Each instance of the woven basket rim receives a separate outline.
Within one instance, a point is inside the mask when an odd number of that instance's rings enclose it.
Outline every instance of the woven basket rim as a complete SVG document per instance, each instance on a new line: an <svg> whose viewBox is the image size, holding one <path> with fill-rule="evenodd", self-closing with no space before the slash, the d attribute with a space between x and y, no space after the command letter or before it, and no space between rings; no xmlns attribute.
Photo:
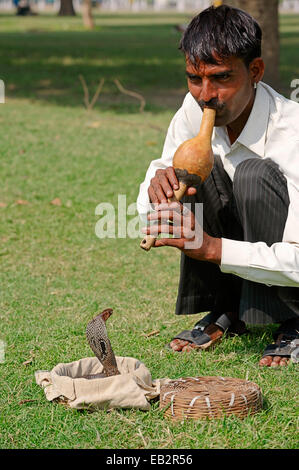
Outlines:
<svg viewBox="0 0 299 470"><path fill-rule="evenodd" d="M204 417L219 417L226 413L233 414L243 417L247 415L255 413L262 408L262 395L260 387L254 382L248 380L231 377L213 376L201 376L197 377L183 377L172 380L161 387L160 396L160 409L164 409L165 416L169 416L174 419L185 417L195 418Z"/></svg>

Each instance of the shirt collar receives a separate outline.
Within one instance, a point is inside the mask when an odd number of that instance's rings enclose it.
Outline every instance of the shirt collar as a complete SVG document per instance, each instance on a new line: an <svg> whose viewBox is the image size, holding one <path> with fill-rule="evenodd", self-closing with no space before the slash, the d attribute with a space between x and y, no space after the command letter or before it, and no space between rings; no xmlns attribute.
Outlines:
<svg viewBox="0 0 299 470"><path fill-rule="evenodd" d="M244 146L261 157L264 157L265 149L266 132L268 124L270 104L269 101L269 96L262 83L258 83L257 86L256 95L252 110L245 126L240 135L234 144L234 146L238 143ZM222 130L226 132L226 128L219 128Z"/></svg>

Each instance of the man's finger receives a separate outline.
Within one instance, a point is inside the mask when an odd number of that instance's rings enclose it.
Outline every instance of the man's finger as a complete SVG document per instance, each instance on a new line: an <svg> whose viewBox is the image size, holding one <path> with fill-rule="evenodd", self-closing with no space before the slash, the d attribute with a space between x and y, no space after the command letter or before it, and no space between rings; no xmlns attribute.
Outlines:
<svg viewBox="0 0 299 470"><path fill-rule="evenodd" d="M148 235L157 236L161 233L168 234L174 234L174 227L171 225L167 224L163 225L164 224L160 224L158 225L152 225L148 227L145 227L141 229L142 233L144 233ZM180 228L179 226L176 230L176 236L180 236Z"/></svg>
<svg viewBox="0 0 299 470"><path fill-rule="evenodd" d="M149 198L151 202L151 203L155 204L159 204L160 201L159 200L153 188L151 186L148 188L148 192Z"/></svg>
<svg viewBox="0 0 299 470"><path fill-rule="evenodd" d="M173 203L161 204L155 204L154 209L156 213L152 213L148 216L149 220L157 220L163 218L163 219L170 218L178 222L182 220L182 217L189 218L193 218L193 212L185 206L178 202L171 202Z"/></svg>
<svg viewBox="0 0 299 470"><path fill-rule="evenodd" d="M169 203L169 202L157 204L155 206L155 211L159 212L166 211L172 211L181 212L183 207L181 203L177 201L174 201Z"/></svg>
<svg viewBox="0 0 299 470"><path fill-rule="evenodd" d="M166 246L174 247L179 249L183 249L184 247L184 240L176 238L161 238L155 240L154 248L156 248Z"/></svg>
<svg viewBox="0 0 299 470"><path fill-rule="evenodd" d="M155 207L155 212L152 212L148 214L147 219L150 221L159 221L157 220L163 221L172 220L174 215L173 211L167 210L169 211L157 211Z"/></svg>
<svg viewBox="0 0 299 470"><path fill-rule="evenodd" d="M179 183L173 167L169 167L166 169L166 173L169 181L171 185L174 190L178 190L179 188ZM170 197L174 196L173 195L169 196Z"/></svg>
<svg viewBox="0 0 299 470"><path fill-rule="evenodd" d="M164 192L163 189L163 188L160 184L156 179L151 180L151 184L148 191L150 197L150 192L151 190L151 194L155 194L156 198L156 201L151 200L151 202L156 203L167 203L167 197Z"/></svg>
<svg viewBox="0 0 299 470"><path fill-rule="evenodd" d="M163 190L163 191L167 197L167 198L171 198L173 195L173 190L172 185L169 180L165 173L158 176L157 177L160 185Z"/></svg>
<svg viewBox="0 0 299 470"><path fill-rule="evenodd" d="M185 193L186 196L193 196L197 193L197 189L194 187L191 187L187 188L187 189Z"/></svg>

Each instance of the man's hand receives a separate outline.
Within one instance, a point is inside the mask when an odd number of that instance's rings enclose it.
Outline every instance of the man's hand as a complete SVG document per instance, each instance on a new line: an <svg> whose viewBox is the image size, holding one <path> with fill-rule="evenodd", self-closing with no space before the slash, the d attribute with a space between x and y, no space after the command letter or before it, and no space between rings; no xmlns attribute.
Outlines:
<svg viewBox="0 0 299 470"><path fill-rule="evenodd" d="M172 234L175 238L160 238L155 241L154 247L169 246L178 248L188 256L194 259L212 262L220 265L221 261L222 242L220 238L215 238L208 235L202 228L196 219L192 211L178 202L155 204L155 212L148 214L148 220L152 222L156 222L156 224L142 229L142 232L156 237L162 233Z"/></svg>
<svg viewBox="0 0 299 470"><path fill-rule="evenodd" d="M150 185L148 189L148 193L151 203L159 204L160 203L166 203L169 198L173 197L174 193L173 191L179 189L179 183L177 178L173 167L169 167L165 169L158 169L156 172L155 177L151 179ZM196 194L196 188L189 187L186 191L186 196L191 196Z"/></svg>

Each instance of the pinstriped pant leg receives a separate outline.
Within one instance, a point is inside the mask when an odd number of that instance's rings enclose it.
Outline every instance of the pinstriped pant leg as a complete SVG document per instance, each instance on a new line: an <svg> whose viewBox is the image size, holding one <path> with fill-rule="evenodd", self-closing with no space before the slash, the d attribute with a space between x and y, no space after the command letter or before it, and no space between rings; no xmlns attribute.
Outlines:
<svg viewBox="0 0 299 470"><path fill-rule="evenodd" d="M289 198L286 179L279 169L278 165L270 159L253 158L245 161L237 166L234 177L233 190L239 215L244 232L244 240L251 242L263 241L269 246L282 240L288 214ZM299 316L299 288L268 286L250 281L243 280L239 314L241 319L248 323L255 324L278 323Z"/></svg>
<svg viewBox="0 0 299 470"><path fill-rule="evenodd" d="M197 261L182 254L181 258L180 277L176 307L176 314L193 314L208 311L218 311L222 313L226 311L238 311L239 307L242 283L242 279L230 274L222 273L219 266L210 263ZM226 237L241 240L243 236L243 230L236 216L236 211L233 200L232 183L224 169L220 157L215 156L215 164L212 172L208 179L197 189L197 194L192 197L185 197L182 202L187 202L193 204L197 202L203 203L203 229L213 237Z"/></svg>

